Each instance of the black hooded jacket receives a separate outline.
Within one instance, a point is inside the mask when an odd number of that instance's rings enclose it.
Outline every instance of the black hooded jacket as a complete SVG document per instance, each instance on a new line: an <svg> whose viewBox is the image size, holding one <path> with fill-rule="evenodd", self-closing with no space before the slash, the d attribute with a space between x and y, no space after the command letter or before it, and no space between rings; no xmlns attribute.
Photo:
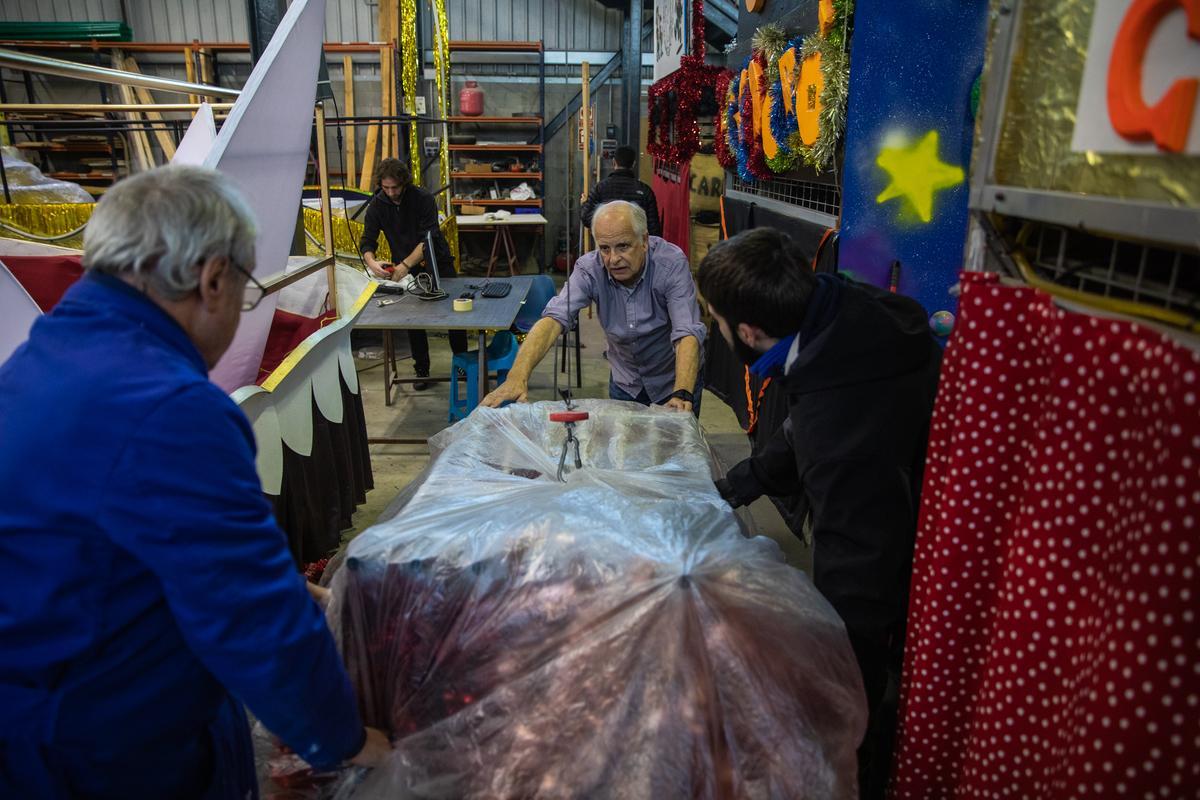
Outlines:
<svg viewBox="0 0 1200 800"><path fill-rule="evenodd" d="M607 178L597 183L591 190L580 211L583 224L590 228L595 210L604 203L616 200L624 200L641 206L646 214L648 235L661 236L662 229L655 195L651 187L638 180L631 168L617 168L612 171Z"/></svg>
<svg viewBox="0 0 1200 800"><path fill-rule="evenodd" d="M913 300L866 285L845 282L830 323L790 357L782 379L790 415L773 439L755 456L738 464L727 475L729 499L736 507L764 495L783 496L803 493L811 507L814 549L814 583L844 620L861 667L870 708L878 702L885 686L888 657L902 643L924 460L942 353L930 333L924 309Z"/></svg>
<svg viewBox="0 0 1200 800"><path fill-rule="evenodd" d="M456 271L453 255L448 243L440 228L436 201L428 191L416 186L407 186L398 203L393 202L380 190L368 204L364 219L364 229L359 244L360 253L376 250L381 231L387 240L393 261L398 263L409 255L419 243L425 242L426 231L432 232L434 251L440 277L455 277Z"/></svg>

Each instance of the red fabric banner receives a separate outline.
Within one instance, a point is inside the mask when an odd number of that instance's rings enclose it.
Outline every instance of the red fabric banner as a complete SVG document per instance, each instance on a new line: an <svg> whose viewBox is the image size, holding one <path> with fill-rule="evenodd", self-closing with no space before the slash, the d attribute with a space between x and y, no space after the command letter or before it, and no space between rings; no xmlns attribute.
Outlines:
<svg viewBox="0 0 1200 800"><path fill-rule="evenodd" d="M679 177L678 181L663 178L656 169L652 181L652 185L662 220L662 238L681 248L685 255L690 255L690 162L684 162L676 167Z"/></svg>
<svg viewBox="0 0 1200 800"><path fill-rule="evenodd" d="M1147 326L1066 311L1035 289L1001 287L994 275L966 273L957 329L947 351L932 427L914 567L899 736L890 796L897 799L975 798L1200 797L1200 629L1195 616L1200 592L1200 405L1200 359L1195 352Z"/></svg>

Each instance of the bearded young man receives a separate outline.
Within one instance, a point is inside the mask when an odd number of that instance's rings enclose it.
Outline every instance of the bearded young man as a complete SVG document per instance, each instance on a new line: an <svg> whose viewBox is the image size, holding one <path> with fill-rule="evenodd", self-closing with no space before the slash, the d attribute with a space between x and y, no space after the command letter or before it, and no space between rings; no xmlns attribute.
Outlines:
<svg viewBox="0 0 1200 800"><path fill-rule="evenodd" d="M925 454L942 353L931 335L924 310L915 300L832 275L812 273L809 256L786 235L773 229L753 229L714 246L699 267L698 285L725 340L755 374L779 381L787 395L788 416L783 426L759 453L733 467L717 487L733 507L747 504L761 496L804 495L811 509L814 583L842 617L858 660L872 717L866 745L860 751L863 797L882 796L893 725L880 707L891 672L898 676L904 636L912 558Z"/></svg>

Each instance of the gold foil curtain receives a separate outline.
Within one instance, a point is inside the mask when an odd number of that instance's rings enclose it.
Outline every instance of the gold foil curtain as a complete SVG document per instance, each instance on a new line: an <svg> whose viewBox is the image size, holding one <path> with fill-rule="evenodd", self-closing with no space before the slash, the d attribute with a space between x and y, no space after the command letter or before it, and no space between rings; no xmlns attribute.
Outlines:
<svg viewBox="0 0 1200 800"><path fill-rule="evenodd" d="M439 116L443 119L448 118L452 111L449 80L450 63L449 32L445 0L433 0L436 29L434 53L436 86L439 110ZM447 218L447 223L444 227L448 242L457 265L459 261L459 243L457 225L451 196L449 190L438 196L443 199L442 206ZM440 186L447 186L450 182L450 160L447 137L449 128L443 123L440 151Z"/></svg>
<svg viewBox="0 0 1200 800"><path fill-rule="evenodd" d="M81 227L89 220L95 204L87 203L56 203L54 204L0 204L0 221L11 227L43 237L58 236ZM81 249L83 245L83 233L68 239L51 242L54 246ZM0 236L7 238L37 240L30 237L24 237L11 230L0 228Z"/></svg>
<svg viewBox="0 0 1200 800"><path fill-rule="evenodd" d="M994 174L989 180L1001 185L1099 195L1116 198L1162 202L1182 206L1200 206L1200 157L1171 154L1149 156L1071 151L1071 142L1094 10L1097 0L1023 0ZM993 0L993 13L1007 1ZM993 81L1000 65L991 65Z"/></svg>
<svg viewBox="0 0 1200 800"><path fill-rule="evenodd" d="M421 56L417 47L416 4L417 0L401 0L401 27L400 25L402 71L401 82L405 114L416 115L416 102L417 80ZM413 185L421 186L421 160L420 141L417 122L413 120L409 124L410 154Z"/></svg>
<svg viewBox="0 0 1200 800"><path fill-rule="evenodd" d="M335 212L332 219L334 239L334 250L338 253L358 253L358 246L364 227L362 222L349 220ZM304 207L303 212L304 227L313 239L306 238L306 253L311 256L324 256L323 229L320 211ZM381 261L390 261L391 255L385 237L380 236L376 253L377 258Z"/></svg>
<svg viewBox="0 0 1200 800"><path fill-rule="evenodd" d="M95 204L75 204L0 204L0 220L13 227L44 237L57 236L87 224ZM335 213L332 220L336 253L357 253L364 226L360 221L350 221ZM304 227L316 242L306 239L307 253L313 256L324 256L323 229L320 212L314 209L303 208ZM83 234L71 239L53 242L56 246L81 249ZM386 240L381 236L376 256L385 261L390 260L391 255ZM9 238L24 238L11 231L0 229L0 235Z"/></svg>

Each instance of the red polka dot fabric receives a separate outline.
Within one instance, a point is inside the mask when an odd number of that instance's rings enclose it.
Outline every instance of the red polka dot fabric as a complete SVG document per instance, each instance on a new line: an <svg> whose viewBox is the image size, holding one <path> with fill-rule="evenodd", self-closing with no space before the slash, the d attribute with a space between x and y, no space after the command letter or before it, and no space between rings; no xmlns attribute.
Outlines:
<svg viewBox="0 0 1200 800"><path fill-rule="evenodd" d="M1149 327L1062 310L1044 292L1000 286L995 275L966 273L957 327L946 354L933 422L914 566L899 732L891 789L894 800L950 798L1200 798L1200 629L1196 617L1200 564L1200 358L1190 349Z"/></svg>

